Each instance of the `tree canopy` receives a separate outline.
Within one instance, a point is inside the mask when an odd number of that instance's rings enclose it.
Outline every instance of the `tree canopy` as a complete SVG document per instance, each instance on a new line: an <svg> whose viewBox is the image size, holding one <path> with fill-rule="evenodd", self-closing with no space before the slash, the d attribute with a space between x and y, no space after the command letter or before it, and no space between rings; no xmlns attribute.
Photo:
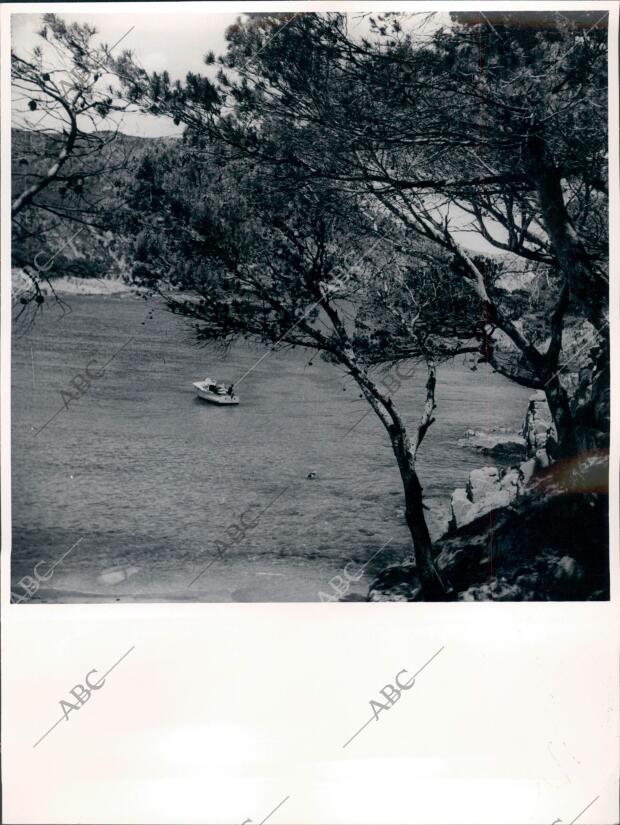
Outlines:
<svg viewBox="0 0 620 825"><path fill-rule="evenodd" d="M185 83L171 81L166 73L147 75L126 52L115 64L130 101L186 125L186 139L213 173L228 160L249 164L283 188L326 186L351 205L351 224L364 224L362 249L372 226L381 226L382 245L399 251L397 269L419 272L421 258L440 260L445 295L461 297L449 314L434 313L434 331L445 339L450 329L475 337L482 357L511 379L546 392L565 453L575 451L574 417L562 378L562 335L568 313L593 326L593 345L599 337L602 370L607 359L606 86L606 15L545 12L534 17L499 12L489 14L453 14L451 18L390 13L366 19L366 36L351 32L346 14L252 14L227 30L228 48L223 56L206 55L205 62L220 64L216 81L189 74ZM503 274L517 263L536 288L521 298L505 288Z"/></svg>

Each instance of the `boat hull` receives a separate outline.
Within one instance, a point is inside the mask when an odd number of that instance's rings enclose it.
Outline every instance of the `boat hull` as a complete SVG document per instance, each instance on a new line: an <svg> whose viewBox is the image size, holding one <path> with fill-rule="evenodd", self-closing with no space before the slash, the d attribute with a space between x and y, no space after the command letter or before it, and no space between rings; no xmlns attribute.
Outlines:
<svg viewBox="0 0 620 825"><path fill-rule="evenodd" d="M205 389L201 384L194 382L193 385L199 398L210 403L222 406L239 405L239 398L235 395L231 396L227 394L221 395L217 394Z"/></svg>

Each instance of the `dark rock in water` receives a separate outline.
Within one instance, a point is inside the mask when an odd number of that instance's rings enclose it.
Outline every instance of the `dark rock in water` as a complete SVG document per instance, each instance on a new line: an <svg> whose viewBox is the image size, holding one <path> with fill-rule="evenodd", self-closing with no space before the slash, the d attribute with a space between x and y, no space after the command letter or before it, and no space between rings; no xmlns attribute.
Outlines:
<svg viewBox="0 0 620 825"><path fill-rule="evenodd" d="M492 433L468 430L464 438L459 439L457 443L462 447L468 448L501 461L520 461L526 457L526 442L524 437L515 433L509 433L497 431Z"/></svg>
<svg viewBox="0 0 620 825"><path fill-rule="evenodd" d="M553 461L557 456L557 436L544 392L538 391L530 397L521 437L502 428L486 433L469 430L459 444L508 461L512 453L520 460L505 470L491 465L471 472L466 486L455 490L452 496L449 532L434 543L435 563L450 594L461 601L587 600L609 599L608 524L608 453L598 444L595 427L586 448L577 458ZM368 601L407 601L422 600L421 588L414 563L390 566L370 585ZM601 380L601 386L590 390L578 399L582 409L603 429L608 421L608 391ZM580 377L584 386L594 381L589 372Z"/></svg>

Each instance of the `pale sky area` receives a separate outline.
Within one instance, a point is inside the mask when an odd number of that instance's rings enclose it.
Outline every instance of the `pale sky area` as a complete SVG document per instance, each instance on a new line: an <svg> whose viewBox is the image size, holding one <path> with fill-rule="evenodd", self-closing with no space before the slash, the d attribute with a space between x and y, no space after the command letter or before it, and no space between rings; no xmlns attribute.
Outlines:
<svg viewBox="0 0 620 825"><path fill-rule="evenodd" d="M119 41L117 54L127 49L132 51L143 68L150 72L167 70L173 80L183 80L189 71L210 76L216 75L217 67L204 65L204 56L211 50L217 55L224 53L226 46L225 31L241 15L239 11L232 13L178 13L150 11L141 13L71 14L63 12L60 16L68 22L88 23L98 29L95 43L101 42L111 46ZM31 53L33 48L43 43L37 32L42 28L42 14L12 14L12 47L21 56ZM129 134L152 137L182 134L182 127L175 127L170 119L141 114L126 114L120 131ZM355 14L349 18L350 31L367 29L367 25Z"/></svg>
<svg viewBox="0 0 620 825"><path fill-rule="evenodd" d="M238 13L224 14L119 13L107 14L68 14L63 12L62 18L68 22L90 23L98 30L96 41L112 46L130 29L134 27L118 46L119 53L125 49L133 50L141 65L148 71L161 71L167 69L172 79L184 79L188 71L204 74L213 74L215 70L204 65L204 57L211 49L217 55L225 50L225 30L238 18ZM13 14L12 19L12 47L20 55L29 54L34 46L41 43L41 39L37 34L42 25L42 16L37 14ZM130 134L152 137L166 135L181 134L182 130L166 118L137 114L127 114L124 119L121 131Z"/></svg>
<svg viewBox="0 0 620 825"><path fill-rule="evenodd" d="M167 70L173 80L184 79L189 71L210 76L216 75L218 67L204 65L204 56L211 50L217 55L224 53L226 46L225 31L239 17L239 13L192 13L150 12L146 13L70 14L63 12L61 16L67 22L88 23L98 29L94 43L104 43L111 47L122 39L114 51L118 54L128 49L133 52L139 65L150 72ZM170 118L134 112L124 114L120 130L125 133L143 137L180 136L184 126L175 126ZM42 28L42 14L15 14L11 16L12 28L12 47L21 57L30 54L36 45L45 45L37 33ZM480 236L457 230L460 241L473 251L497 252ZM18 114L14 105L14 125L19 126L36 121L39 113ZM356 15L349 17L350 33L368 31L367 23ZM441 14L424 26L427 32L439 23L445 25L449 22L446 14ZM453 208L453 217L464 226L469 220L464 214L457 217L458 209ZM109 76L106 82L116 85L113 78ZM48 125L43 119L41 125Z"/></svg>

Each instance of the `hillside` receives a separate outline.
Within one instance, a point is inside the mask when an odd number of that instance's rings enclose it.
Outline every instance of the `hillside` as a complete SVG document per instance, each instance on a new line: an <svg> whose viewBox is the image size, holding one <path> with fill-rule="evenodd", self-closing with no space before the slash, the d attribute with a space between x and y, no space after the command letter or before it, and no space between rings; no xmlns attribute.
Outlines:
<svg viewBox="0 0 620 825"><path fill-rule="evenodd" d="M120 133L102 132L97 134L97 142L78 147L74 157L68 159L58 179L35 198L34 205L26 208L14 222L12 241L12 266L19 278L33 269L43 271L49 281L64 277L123 280L128 270L124 241L117 230L125 193L132 184L135 168L145 154L157 144L175 143L175 138L144 138ZM54 163L63 145L61 135L36 133L12 129L12 194L14 198Z"/></svg>

